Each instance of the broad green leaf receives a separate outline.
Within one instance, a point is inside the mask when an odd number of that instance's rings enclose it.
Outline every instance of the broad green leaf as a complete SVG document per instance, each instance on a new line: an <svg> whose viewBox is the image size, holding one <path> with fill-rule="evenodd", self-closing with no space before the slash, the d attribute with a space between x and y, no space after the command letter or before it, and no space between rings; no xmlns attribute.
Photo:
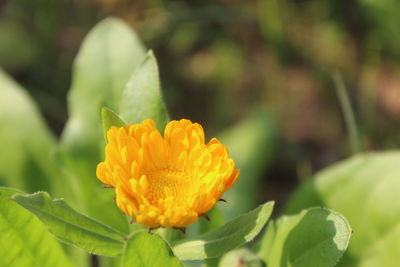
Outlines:
<svg viewBox="0 0 400 267"><path fill-rule="evenodd" d="M52 200L48 194L44 192L38 192L30 195L15 194L12 199L16 202L37 216L46 226L51 233L61 240L74 245L94 254L110 256L116 256L122 253L124 235L117 231L91 218L81 214L75 211L62 200L58 199Z"/></svg>
<svg viewBox="0 0 400 267"><path fill-rule="evenodd" d="M0 185L5 185L14 187L31 192L38 190L48 190L53 189L58 185L63 183L62 179L57 179L57 172L50 155L55 146L55 139L46 125L37 107L28 93L0 69L0 122L1 126L0 137L0 146L3 152L0 155Z"/></svg>
<svg viewBox="0 0 400 267"><path fill-rule="evenodd" d="M173 267L183 267L183 266L177 257L175 257L171 249L167 243L158 235L145 232L141 231L132 235L126 243L124 248L124 252L122 260L122 267L166 267L164 266Z"/></svg>
<svg viewBox="0 0 400 267"><path fill-rule="evenodd" d="M84 40L73 66L73 73L72 86L68 96L69 119L61 138L61 158L67 172L75 187L73 191L75 202L71 205L86 212L91 216L120 230L127 232L128 228L125 219L112 201L114 194L112 190L101 190L100 183L95 176L96 165L101 161L104 150L104 141L101 120L101 105L106 106L118 112L124 86L134 70L142 61L145 55L145 50L135 34L123 21L115 18L108 18L97 24L89 33Z"/></svg>
<svg viewBox="0 0 400 267"><path fill-rule="evenodd" d="M107 138L107 132L112 126L121 127L125 125L126 125L122 119L110 109L106 107L103 107L102 110L102 121L104 136L106 140Z"/></svg>
<svg viewBox="0 0 400 267"><path fill-rule="evenodd" d="M328 209L320 208L312 208L303 211L296 215L283 217L274 222L270 222L265 233L258 255L266 262L269 267L285 267L293 266L300 267L302 266L307 267L311 266L326 267L334 266L342 256L348 246L352 231L351 227L345 218L341 215Z"/></svg>
<svg viewBox="0 0 400 267"><path fill-rule="evenodd" d="M73 267L60 245L50 233L48 233L42 223L32 214L9 199L14 194L19 192L13 189L5 188L0 188L0 231L1 235L0 242L0 266L5 267L19 267L23 266L42 267Z"/></svg>
<svg viewBox="0 0 400 267"><path fill-rule="evenodd" d="M322 205L342 213L349 221L355 232L348 249L338 266L359 266L363 267L378 266L398 266L398 260L400 249L400 204L398 200L400 188L400 174L399 170L400 152L396 151L361 154L336 164L318 173L308 182L298 190L288 204L288 213L293 213L303 208L318 205Z"/></svg>
<svg viewBox="0 0 400 267"><path fill-rule="evenodd" d="M241 173L237 182L231 189L224 194L224 198L228 201L229 205L221 205L221 211L223 212L225 219L230 220L238 215L254 208L259 201L258 196L261 194L260 189L260 184L264 176L263 175L274 157L274 152L276 147L277 127L271 115L262 108L255 110L243 121L218 135L221 142L229 148L229 154L235 161L236 166L241 169Z"/></svg>
<svg viewBox="0 0 400 267"><path fill-rule="evenodd" d="M168 115L162 98L160 86L158 66L152 50L146 56L142 63L136 70L130 78L124 90L123 96L120 109L121 116L128 124L139 123L146 119L151 118L155 120L160 130L163 129L168 121Z"/></svg>
<svg viewBox="0 0 400 267"><path fill-rule="evenodd" d="M262 229L268 220L273 210L274 202L268 202L249 212L229 222L222 226L194 238L186 239L177 242L172 246L175 255L182 260L199 260L209 258L214 258L222 255L229 251L242 245L252 240Z"/></svg>
<svg viewBox="0 0 400 267"><path fill-rule="evenodd" d="M101 133L100 112L101 105L104 105L114 110L118 110L119 104L121 100L123 89L131 74L143 59L144 55L144 48L132 30L123 22L115 18L110 18L102 21L93 28L85 39L74 62L72 86L68 98L69 109L70 117L62 137L62 142L67 151L73 155L82 158L88 155L98 159L100 155L99 150L99 140L102 141Z"/></svg>
<svg viewBox="0 0 400 267"><path fill-rule="evenodd" d="M244 248L239 249L235 250L229 252L221 258L221 260L218 266L221 267L264 267L264 265L262 261L258 256L248 249Z"/></svg>

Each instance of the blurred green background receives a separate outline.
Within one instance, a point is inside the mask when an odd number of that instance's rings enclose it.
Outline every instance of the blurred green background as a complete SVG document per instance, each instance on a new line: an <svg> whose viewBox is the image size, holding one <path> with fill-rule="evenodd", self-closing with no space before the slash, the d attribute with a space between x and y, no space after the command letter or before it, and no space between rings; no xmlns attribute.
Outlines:
<svg viewBox="0 0 400 267"><path fill-rule="evenodd" d="M0 4L0 66L32 95L53 131L59 136L67 119L66 95L70 87L72 62L86 33L101 19L110 16L120 17L132 26L147 47L153 49L158 60L164 97L172 119L187 118L202 123L209 138L216 135L226 142L242 170L241 187L235 210L243 203L243 208L234 213L245 211L256 202L274 199L281 208L289 195L300 182L310 177L312 173L351 154L347 129L331 75L339 71L344 79L359 130L360 141L363 150L399 148L400 86L400 15L400 2L393 0L306 0L270 0L248 1L231 0L209 1L174 1L84 0L80 1L24 0L2 0Z"/></svg>

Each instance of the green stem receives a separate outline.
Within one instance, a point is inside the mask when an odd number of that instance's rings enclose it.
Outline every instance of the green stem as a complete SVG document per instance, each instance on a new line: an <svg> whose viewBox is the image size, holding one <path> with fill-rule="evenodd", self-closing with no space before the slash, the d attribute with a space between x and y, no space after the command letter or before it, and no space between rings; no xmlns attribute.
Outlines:
<svg viewBox="0 0 400 267"><path fill-rule="evenodd" d="M335 72L333 76L334 84L335 82L336 91L338 98L344 117L347 129L349 133L350 139L350 143L352 154L360 153L361 149L357 127L355 122L355 118L354 113L352 109L348 94L345 87L343 79L339 72Z"/></svg>

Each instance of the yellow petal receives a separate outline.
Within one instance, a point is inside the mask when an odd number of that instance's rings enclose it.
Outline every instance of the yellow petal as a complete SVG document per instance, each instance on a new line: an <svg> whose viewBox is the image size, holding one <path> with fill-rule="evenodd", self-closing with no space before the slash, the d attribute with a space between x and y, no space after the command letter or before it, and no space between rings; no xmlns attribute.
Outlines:
<svg viewBox="0 0 400 267"><path fill-rule="evenodd" d="M105 150L105 160L97 165L96 176L104 183L115 187L117 206L125 213L139 223L147 227L185 227L196 222L200 215L204 214L210 210L225 191L229 189L237 181L239 174L239 170L235 170L235 165L233 159L229 158L227 149L218 139L212 138L206 145L204 131L201 125L186 119L168 122L162 137L153 120L149 119L141 123L118 128L112 126L107 133L107 144Z"/></svg>

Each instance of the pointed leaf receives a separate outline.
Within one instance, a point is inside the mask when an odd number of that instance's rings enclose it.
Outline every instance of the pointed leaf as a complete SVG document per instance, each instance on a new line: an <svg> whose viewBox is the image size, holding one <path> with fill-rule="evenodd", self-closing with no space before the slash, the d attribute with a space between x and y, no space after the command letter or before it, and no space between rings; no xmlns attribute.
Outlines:
<svg viewBox="0 0 400 267"><path fill-rule="evenodd" d="M130 78L124 91L120 110L122 118L129 124L135 123L139 123L146 119L151 118L155 120L159 128L163 130L168 120L168 115L162 98L160 86L158 68L156 60L152 51L150 51L146 56L143 62L136 70Z"/></svg>
<svg viewBox="0 0 400 267"><path fill-rule="evenodd" d="M70 207L61 199L52 200L48 194L44 192L39 192L29 195L16 194L11 198L16 202L36 215L46 226L50 232L63 241L77 246L91 253L109 256L116 256L122 253L124 235L113 229L95 220L77 212Z"/></svg>
<svg viewBox="0 0 400 267"><path fill-rule="evenodd" d="M126 244L124 248L124 252L122 260L122 267L162 267L166 266L171 267L183 267L178 258L174 256L172 251L168 244L159 236L155 234L151 234L143 231L137 233L130 237Z"/></svg>
<svg viewBox="0 0 400 267"><path fill-rule="evenodd" d="M106 140L107 138L107 132L112 126L121 127L126 125L122 119L115 113L110 109L106 107L103 107L102 110L102 121L104 136Z"/></svg>
<svg viewBox="0 0 400 267"><path fill-rule="evenodd" d="M342 256L348 245L351 236L352 230L346 219L341 215L328 209L320 208L311 208L293 216L285 216L275 222L269 224L260 249L258 253L260 257L264 259L268 266L273 267L277 267L302 266L306 267L310 266L327 267L334 266Z"/></svg>
<svg viewBox="0 0 400 267"><path fill-rule="evenodd" d="M73 267L59 243L55 239L45 228L41 222L32 214L9 199L14 194L19 191L7 188L0 188L0 231L1 235L0 242L0 266L15 267L27 266L48 267Z"/></svg>
<svg viewBox="0 0 400 267"><path fill-rule="evenodd" d="M220 256L231 250L240 246L252 240L262 229L268 220L273 210L274 202L269 202L229 222L222 226L194 238L183 240L172 245L174 254L182 260L198 260L208 258L212 258Z"/></svg>

